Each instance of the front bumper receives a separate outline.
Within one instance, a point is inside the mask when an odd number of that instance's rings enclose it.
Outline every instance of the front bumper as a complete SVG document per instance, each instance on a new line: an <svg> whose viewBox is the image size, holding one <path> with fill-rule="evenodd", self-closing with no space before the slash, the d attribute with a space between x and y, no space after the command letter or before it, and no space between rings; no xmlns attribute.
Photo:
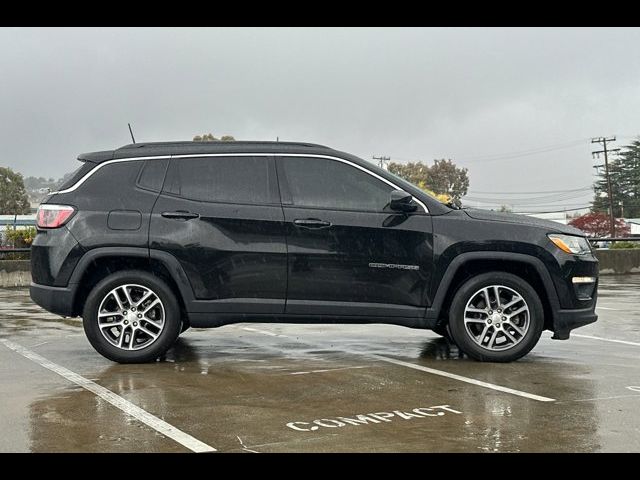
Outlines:
<svg viewBox="0 0 640 480"><path fill-rule="evenodd" d="M569 339L571 330L595 322L598 317L595 311L595 301L593 306L585 309L559 310L554 313L554 332L553 339L565 340Z"/></svg>
<svg viewBox="0 0 640 480"><path fill-rule="evenodd" d="M68 287L55 287L33 283L30 284L30 295L32 300L37 304L49 312L63 316L74 316L73 312L73 308L75 293L75 289Z"/></svg>

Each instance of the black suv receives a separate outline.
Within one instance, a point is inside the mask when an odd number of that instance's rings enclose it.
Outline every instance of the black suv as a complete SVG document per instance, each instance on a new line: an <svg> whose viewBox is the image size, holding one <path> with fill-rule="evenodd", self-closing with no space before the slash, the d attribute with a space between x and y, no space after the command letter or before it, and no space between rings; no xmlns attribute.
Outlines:
<svg viewBox="0 0 640 480"><path fill-rule="evenodd" d="M529 217L446 206L413 185L362 159L321 145L278 142L175 142L128 145L115 150L80 155L82 165L60 189L46 197L37 214L38 233L33 243L31 299L47 310L65 316L82 316L89 341L103 356L118 362L145 362L161 357L187 327L215 327L235 322L386 323L429 329L451 338L466 354L478 360L504 362L522 357L534 347L544 329L552 330L556 339L569 339L569 330L595 321L598 264L583 233L573 228Z"/></svg>

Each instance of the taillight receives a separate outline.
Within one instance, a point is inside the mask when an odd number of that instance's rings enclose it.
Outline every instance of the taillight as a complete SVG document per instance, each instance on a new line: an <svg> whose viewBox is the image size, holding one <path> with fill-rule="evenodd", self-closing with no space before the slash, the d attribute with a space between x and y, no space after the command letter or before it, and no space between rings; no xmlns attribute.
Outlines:
<svg viewBox="0 0 640 480"><path fill-rule="evenodd" d="M57 228L63 226L75 212L74 206L63 205L43 204L39 206L37 213L37 228Z"/></svg>

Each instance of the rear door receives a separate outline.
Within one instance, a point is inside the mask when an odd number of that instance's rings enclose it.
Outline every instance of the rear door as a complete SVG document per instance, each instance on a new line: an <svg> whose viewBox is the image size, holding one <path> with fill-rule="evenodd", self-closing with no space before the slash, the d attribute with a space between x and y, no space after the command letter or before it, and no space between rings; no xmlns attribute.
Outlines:
<svg viewBox="0 0 640 480"><path fill-rule="evenodd" d="M270 156L212 156L172 158L162 190L153 210L150 231L150 248L168 252L178 259L188 278L200 311L235 313L280 313L284 311L286 283L286 251L283 214L279 199L274 159Z"/></svg>
<svg viewBox="0 0 640 480"><path fill-rule="evenodd" d="M426 294L432 272L432 251L433 239L431 218L420 205L415 213L397 213L389 210L388 205L393 186L353 163L325 158L297 156L282 156L277 158L279 179L286 225L288 252L288 288L286 313L300 314L390 316L423 317L427 301Z"/></svg>

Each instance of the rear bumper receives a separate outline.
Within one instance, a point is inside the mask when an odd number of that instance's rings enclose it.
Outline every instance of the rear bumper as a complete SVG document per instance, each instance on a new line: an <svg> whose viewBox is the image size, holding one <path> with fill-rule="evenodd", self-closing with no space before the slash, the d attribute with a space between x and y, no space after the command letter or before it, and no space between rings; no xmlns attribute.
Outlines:
<svg viewBox="0 0 640 480"><path fill-rule="evenodd" d="M30 295L32 300L37 304L46 310L55 314L66 316L73 316L73 308L75 292L75 288L65 287L55 287L37 284L32 282L30 286Z"/></svg>
<svg viewBox="0 0 640 480"><path fill-rule="evenodd" d="M571 330L595 322L598 317L595 311L595 301L593 306L585 309L559 310L554 313L554 332L553 339L565 340L569 338Z"/></svg>

